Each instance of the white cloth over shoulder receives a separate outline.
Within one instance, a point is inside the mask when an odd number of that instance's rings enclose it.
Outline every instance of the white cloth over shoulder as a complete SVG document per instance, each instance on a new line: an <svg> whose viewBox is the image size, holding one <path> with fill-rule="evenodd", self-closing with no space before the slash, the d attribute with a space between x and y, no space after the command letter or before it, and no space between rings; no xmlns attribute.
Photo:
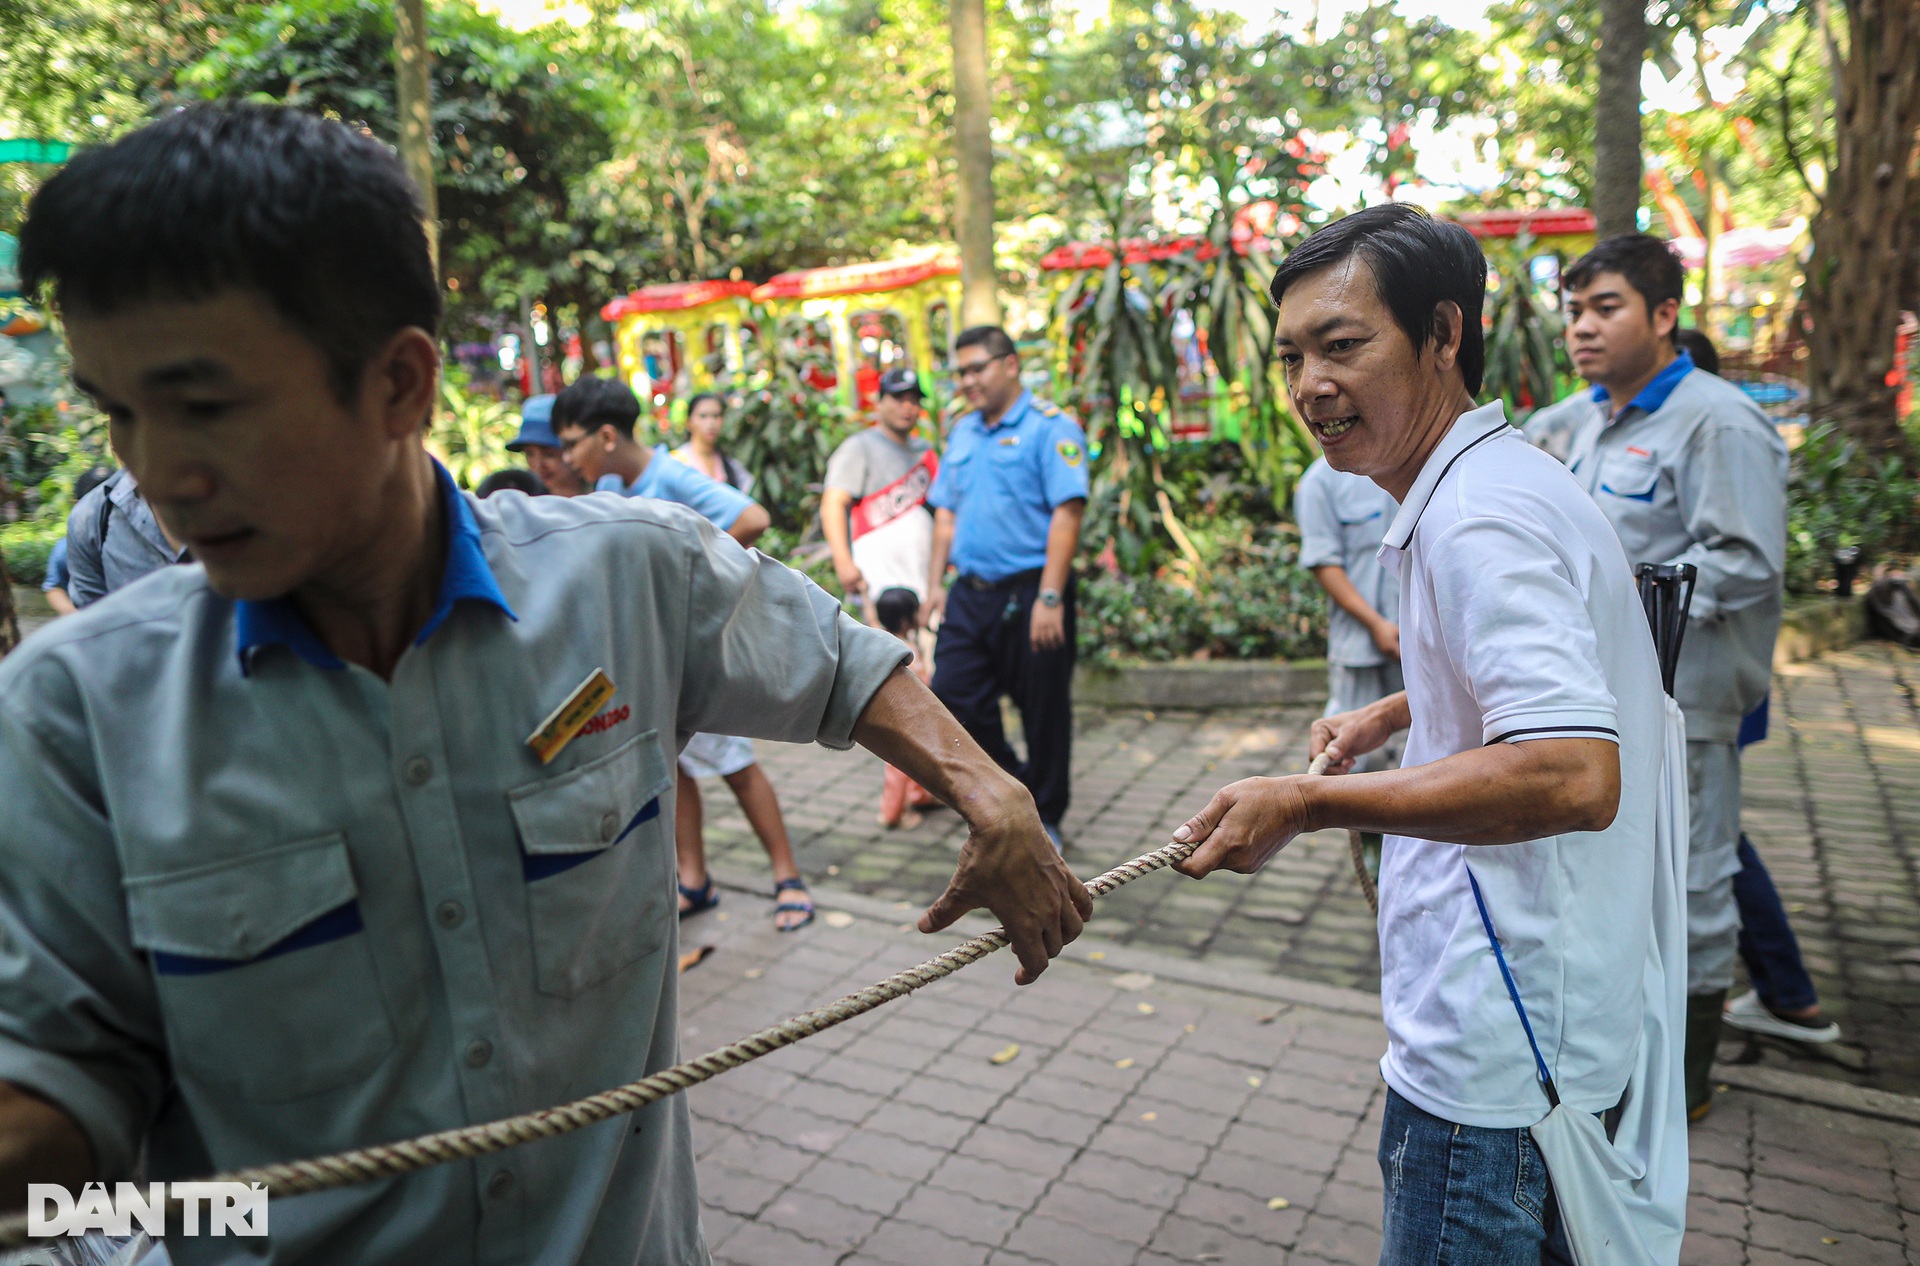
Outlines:
<svg viewBox="0 0 1920 1266"><path fill-rule="evenodd" d="M1613 1140L1609 1142L1599 1117L1561 1104L1529 1129L1546 1162L1577 1266L1675 1266L1685 1229L1689 1166L1683 1070L1685 997L1687 980L1686 861L1689 834L1685 725L1679 706L1668 698L1665 748L1656 818L1656 863L1653 894L1653 933L1643 974L1644 1024L1640 1046Z"/></svg>

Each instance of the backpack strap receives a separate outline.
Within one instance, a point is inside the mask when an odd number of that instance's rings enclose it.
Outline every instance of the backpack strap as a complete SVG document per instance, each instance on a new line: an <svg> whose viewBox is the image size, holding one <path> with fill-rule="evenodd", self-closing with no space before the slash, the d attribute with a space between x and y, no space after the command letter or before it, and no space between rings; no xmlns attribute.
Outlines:
<svg viewBox="0 0 1920 1266"><path fill-rule="evenodd" d="M1507 990L1518 1015L1535 1061L1538 1075L1551 1106L1557 1108L1560 1102L1555 1085L1539 1048L1514 980L1496 935L1479 885L1469 866L1468 871L1471 886L1481 920Z"/></svg>

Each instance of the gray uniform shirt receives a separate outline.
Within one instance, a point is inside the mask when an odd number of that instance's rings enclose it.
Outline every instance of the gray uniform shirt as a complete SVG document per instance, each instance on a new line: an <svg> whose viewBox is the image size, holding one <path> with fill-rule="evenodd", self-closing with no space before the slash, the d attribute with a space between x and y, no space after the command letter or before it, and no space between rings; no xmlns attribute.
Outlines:
<svg viewBox="0 0 1920 1266"><path fill-rule="evenodd" d="M1368 478L1335 470L1321 457L1307 468L1295 490L1294 511L1301 533L1300 565L1309 569L1329 565L1342 567L1357 590L1386 620L1399 622L1399 581L1379 562L1379 548L1399 507L1389 494ZM1387 662L1365 626L1331 601L1329 605L1328 656L1330 663L1345 667L1373 667Z"/></svg>
<svg viewBox="0 0 1920 1266"><path fill-rule="evenodd" d="M845 491L858 501L898 480L919 461L931 445L916 433L905 445L897 441L881 427L874 425L847 438L832 454L824 478L824 487Z"/></svg>
<svg viewBox="0 0 1920 1266"><path fill-rule="evenodd" d="M68 526L70 583L67 590L76 607L84 607L158 569L186 559L186 551L176 551L167 541L149 505L139 493L132 473L123 469L81 498L69 515Z"/></svg>
<svg viewBox="0 0 1920 1266"><path fill-rule="evenodd" d="M1781 618L1784 588L1787 453L1783 442L1760 409L1739 389L1715 375L1692 368L1667 385L1658 379L1613 420L1604 405L1587 400L1592 414L1576 435L1569 466L1615 527L1631 563L1691 563L1700 570L1676 680L1676 697L1686 716L1689 740L1733 743L1742 719L1769 689L1773 648Z"/></svg>
<svg viewBox="0 0 1920 1266"><path fill-rule="evenodd" d="M453 526L440 611L388 680L333 658L286 604L236 604L210 591L200 566L169 568L42 632L0 665L0 1076L64 1106L85 1129L106 1179L127 1178L143 1145L155 1181L333 1151L525 1112L634 1080L677 1059L672 766L679 741L696 729L847 747L859 712L907 653L893 637L859 626L799 573L736 544L688 509L642 498L464 497L442 477ZM685 1098L677 1097L557 1139L384 1182L273 1202L271 1242L200 1237L170 1240L176 1262L705 1264ZM618 693L547 766L524 741L595 668L605 668Z"/></svg>

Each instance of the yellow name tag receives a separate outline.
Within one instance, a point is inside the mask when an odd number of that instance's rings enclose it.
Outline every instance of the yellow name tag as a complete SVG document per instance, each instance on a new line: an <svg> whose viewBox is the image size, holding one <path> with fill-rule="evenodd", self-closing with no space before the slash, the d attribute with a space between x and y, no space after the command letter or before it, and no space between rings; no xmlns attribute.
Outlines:
<svg viewBox="0 0 1920 1266"><path fill-rule="evenodd" d="M603 669L596 668L541 724L526 741L543 765L551 762L617 691Z"/></svg>

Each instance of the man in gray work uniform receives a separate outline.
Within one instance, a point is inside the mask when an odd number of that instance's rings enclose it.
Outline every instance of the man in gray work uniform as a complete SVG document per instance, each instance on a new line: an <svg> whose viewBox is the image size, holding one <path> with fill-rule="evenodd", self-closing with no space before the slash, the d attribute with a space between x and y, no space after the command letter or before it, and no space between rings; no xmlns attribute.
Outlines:
<svg viewBox="0 0 1920 1266"><path fill-rule="evenodd" d="M75 607L80 609L160 568L189 560L188 549L170 540L140 491L131 471L121 469L78 500L69 516L67 529L69 582L66 590Z"/></svg>
<svg viewBox="0 0 1920 1266"><path fill-rule="evenodd" d="M1668 245L1645 234L1607 238L1565 273L1568 348L1577 371L1594 386L1590 394L1554 407L1588 412L1574 431L1568 466L1613 524L1632 563L1692 564L1700 571L1674 688L1687 722L1691 823L1688 882L1689 996L1686 1067L1689 1115L1697 1120L1711 1109L1710 1073L1726 994L1732 982L1740 924L1734 892L1740 834L1739 725L1769 689L1773 648L1782 613L1786 523L1786 449L1773 426L1744 393L1717 376L1695 370L1690 355L1672 342L1685 277Z"/></svg>
<svg viewBox="0 0 1920 1266"><path fill-rule="evenodd" d="M36 191L19 238L22 288L60 309L77 382L112 420L116 450L195 565L166 568L51 626L0 663L0 1214L22 1208L29 1184L172 1180L408 1138L537 1110L659 1072L679 1058L674 881L674 750L696 730L869 748L954 805L971 828L954 882L920 922L930 932L983 904L1008 927L1026 981L1079 932L1090 899L1051 848L1030 794L987 756L909 671L898 640L860 625L800 573L740 546L690 510L646 497L471 497L422 445L439 384L441 297L412 180L388 149L353 128L284 108L225 103L186 108L77 157ZM273 1199L270 1241L172 1237L179 1263L705 1265L687 1102L676 1096L563 1137L339 1191Z"/></svg>

